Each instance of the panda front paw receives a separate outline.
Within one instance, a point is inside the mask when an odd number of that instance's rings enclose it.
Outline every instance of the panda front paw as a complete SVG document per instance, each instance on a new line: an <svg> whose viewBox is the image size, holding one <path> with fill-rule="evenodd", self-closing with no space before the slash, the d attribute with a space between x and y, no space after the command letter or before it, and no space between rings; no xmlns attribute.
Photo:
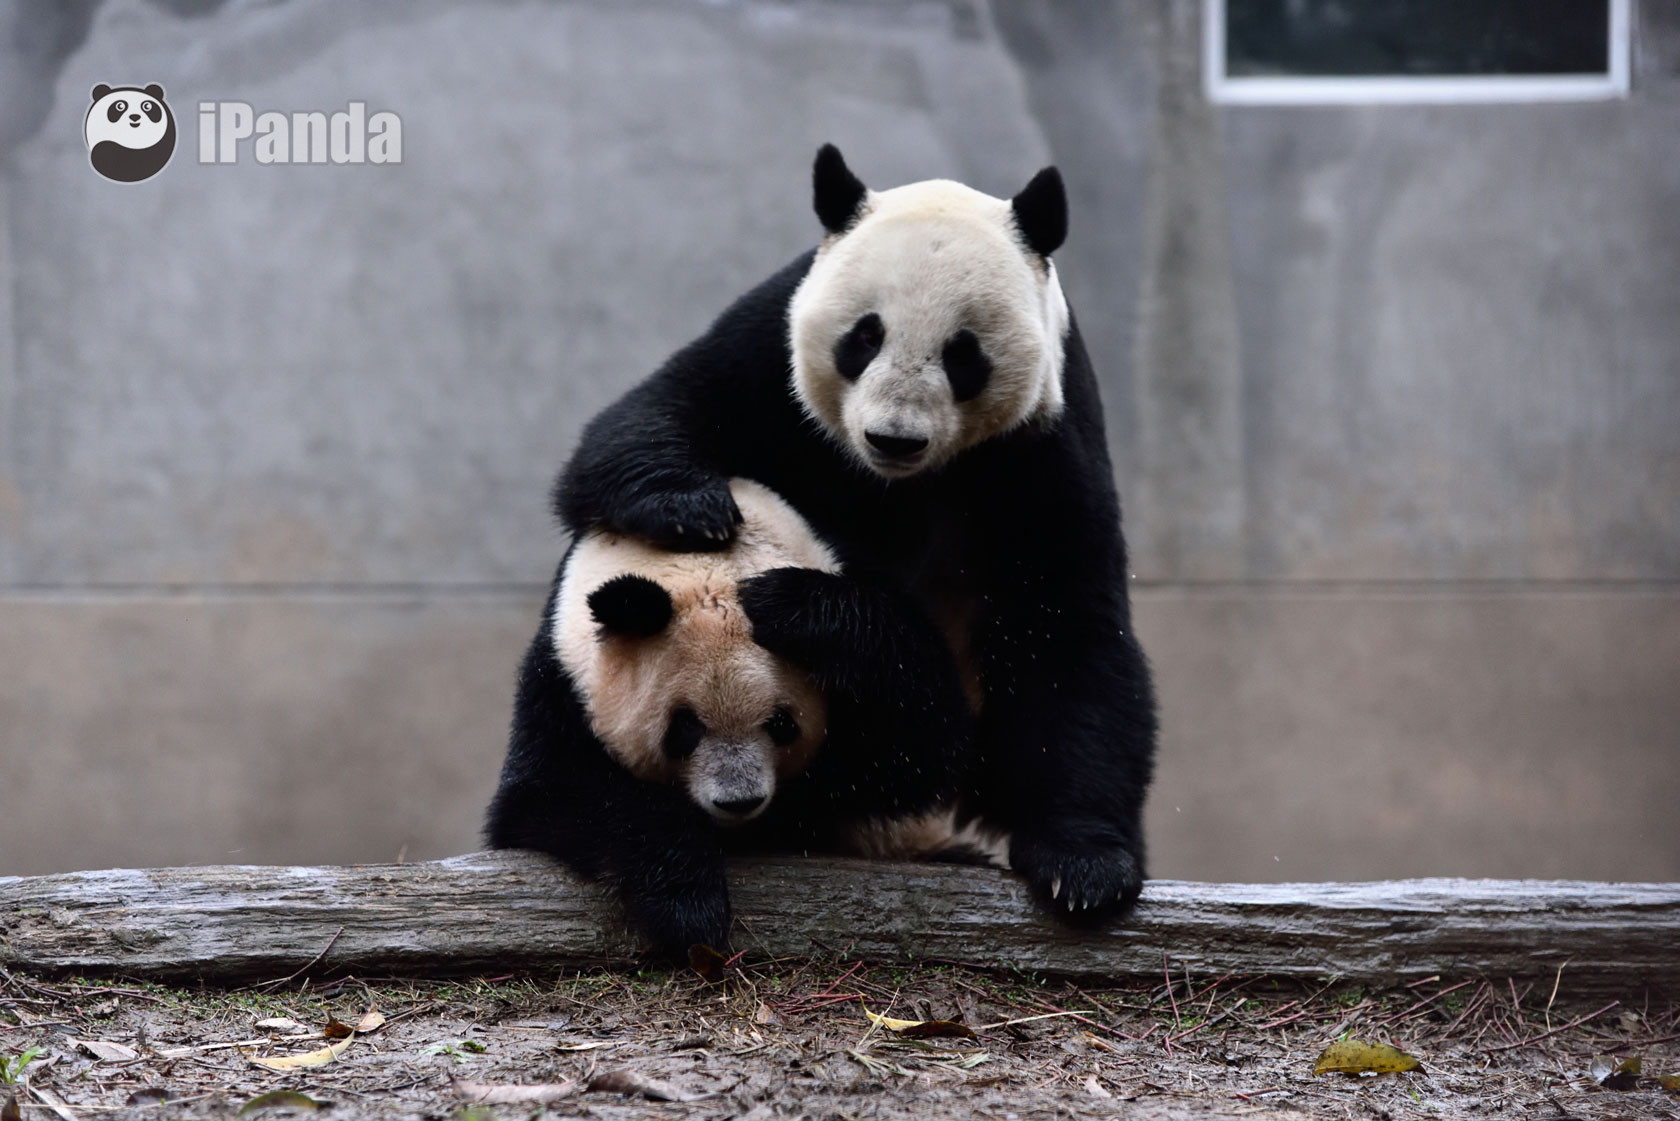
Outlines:
<svg viewBox="0 0 1680 1121"><path fill-rule="evenodd" d="M674 889L668 887L629 891L627 900L632 917L659 957L670 962L685 962L690 947L700 943L720 950L727 946L731 917L726 887L720 882L715 885L699 885Z"/></svg>
<svg viewBox="0 0 1680 1121"><path fill-rule="evenodd" d="M741 582L738 593L743 610L751 623L754 641L772 653L803 665L813 655L812 644L832 629L824 621L830 613L824 609L842 578L819 570L796 567L782 567L762 572Z"/></svg>
<svg viewBox="0 0 1680 1121"><path fill-rule="evenodd" d="M1144 877L1140 855L1132 847L1107 838L1083 838L1019 831L1011 838L1010 865L1024 876L1035 895L1059 917L1078 923L1096 923L1127 913L1140 895Z"/></svg>
<svg viewBox="0 0 1680 1121"><path fill-rule="evenodd" d="M729 547L743 518L725 480L719 477L691 490L663 492L635 500L613 520L615 528L668 550L692 552L721 550Z"/></svg>

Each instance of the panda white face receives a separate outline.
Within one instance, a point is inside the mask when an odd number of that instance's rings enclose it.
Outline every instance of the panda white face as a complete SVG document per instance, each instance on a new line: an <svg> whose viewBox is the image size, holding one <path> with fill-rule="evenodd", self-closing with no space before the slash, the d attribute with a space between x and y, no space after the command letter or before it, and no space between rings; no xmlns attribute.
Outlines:
<svg viewBox="0 0 1680 1121"><path fill-rule="evenodd" d="M1048 256L1065 228L1065 200L1055 171L1045 171L1015 200L1000 200L951 181L928 181L877 193L866 191L829 147L817 164L818 212L831 230L788 308L795 388L807 412L866 467L890 479L939 467L967 448L1035 419L1053 419L1062 409L1063 340L1068 324L1067 306Z"/></svg>
<svg viewBox="0 0 1680 1121"><path fill-rule="evenodd" d="M794 566L837 570L833 556L785 501L758 484L735 480L730 487L744 520L731 547L723 552L668 553L636 539L595 529L581 538L567 563L555 609L552 636L558 658L576 683L596 734L609 752L636 777L681 786L694 804L725 826L749 821L769 807L778 782L804 769L826 737L826 706L813 680L756 644L736 592L742 580L773 567Z"/></svg>
<svg viewBox="0 0 1680 1121"><path fill-rule="evenodd" d="M149 87L145 89L110 89L94 100L85 120L85 138L90 149L107 140L129 149L150 149L162 141L170 123L160 87Z"/></svg>

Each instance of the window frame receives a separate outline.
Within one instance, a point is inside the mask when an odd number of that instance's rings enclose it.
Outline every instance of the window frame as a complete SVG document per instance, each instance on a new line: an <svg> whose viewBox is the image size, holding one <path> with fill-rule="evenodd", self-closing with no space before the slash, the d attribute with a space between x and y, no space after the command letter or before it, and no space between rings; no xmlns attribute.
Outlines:
<svg viewBox="0 0 1680 1121"><path fill-rule="evenodd" d="M1203 0L1203 68L1205 93L1212 103L1227 105L1434 104L1564 102L1610 100L1628 97L1630 88L1632 0L1608 0L1609 36L1609 68L1606 74L1568 75L1435 75L1232 77L1226 73L1226 0Z"/></svg>

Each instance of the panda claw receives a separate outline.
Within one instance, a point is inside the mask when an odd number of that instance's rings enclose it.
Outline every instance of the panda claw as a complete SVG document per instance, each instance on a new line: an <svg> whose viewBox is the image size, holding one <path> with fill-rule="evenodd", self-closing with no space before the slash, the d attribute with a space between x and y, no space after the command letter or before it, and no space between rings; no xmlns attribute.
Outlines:
<svg viewBox="0 0 1680 1121"><path fill-rule="evenodd" d="M1059 898L1062 885L1061 876L1057 875L1053 877L1051 884L1051 894L1053 900Z"/></svg>

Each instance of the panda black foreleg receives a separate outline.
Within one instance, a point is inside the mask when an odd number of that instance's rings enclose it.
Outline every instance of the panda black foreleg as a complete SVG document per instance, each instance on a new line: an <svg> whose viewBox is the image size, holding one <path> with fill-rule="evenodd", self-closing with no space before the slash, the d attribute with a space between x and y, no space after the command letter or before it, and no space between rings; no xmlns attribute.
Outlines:
<svg viewBox="0 0 1680 1121"><path fill-rule="evenodd" d="M829 705L830 740L804 779L812 797L825 801L834 817L853 821L916 814L953 801L965 783L972 757L972 720L951 650L942 635L910 598L874 583L812 569L783 567L762 573L742 583L740 597L758 644L814 675Z"/></svg>
<svg viewBox="0 0 1680 1121"><path fill-rule="evenodd" d="M742 519L724 476L701 465L689 445L690 439L664 408L641 399L652 395L645 384L603 412L586 427L579 449L555 485L554 506L563 523L575 533L599 524L647 540L660 547L677 551L719 550L727 547Z"/></svg>
<svg viewBox="0 0 1680 1121"><path fill-rule="evenodd" d="M1010 862L1052 911L1075 920L1098 920L1128 910L1140 894L1145 873L1141 811L1152 768L1156 716L1145 664L1135 642L1088 620L1057 628L1040 618L1032 625L1017 619L1006 643L995 632L986 667L990 689L977 733L980 813L1011 831Z"/></svg>
<svg viewBox="0 0 1680 1121"><path fill-rule="evenodd" d="M599 524L643 538L661 547L682 552L721 548L733 539L741 519L726 482L733 475L760 476L748 464L775 462L787 436L802 431L804 417L788 390L789 357L786 350L786 308L814 255L807 252L734 302L701 337L677 352L660 369L602 412L585 427L576 450L555 487L554 506L565 525L574 533Z"/></svg>
<svg viewBox="0 0 1680 1121"><path fill-rule="evenodd" d="M569 678L554 657L545 629L531 646L521 672L508 756L488 816L486 835L491 847L532 849L551 855L582 876L612 885L623 899L635 923L662 956L680 960L695 942L721 948L727 944L730 918L722 850L715 829L705 814L674 789L637 779L613 760L595 737Z"/></svg>

